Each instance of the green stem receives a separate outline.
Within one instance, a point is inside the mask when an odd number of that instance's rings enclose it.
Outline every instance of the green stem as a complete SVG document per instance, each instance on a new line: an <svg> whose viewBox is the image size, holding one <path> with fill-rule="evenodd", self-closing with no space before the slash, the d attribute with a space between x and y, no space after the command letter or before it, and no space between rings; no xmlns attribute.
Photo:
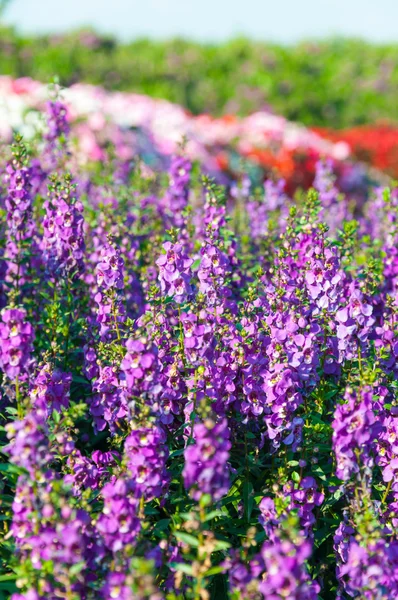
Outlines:
<svg viewBox="0 0 398 600"><path fill-rule="evenodd" d="M382 504L384 504L385 503L389 493L391 489L392 484L392 480L390 480L387 485L387 487L383 495L382 500Z"/></svg>
<svg viewBox="0 0 398 600"><path fill-rule="evenodd" d="M358 347L358 355L359 371L361 379L362 381L362 373L363 375L362 366L362 362L361 349L359 344Z"/></svg>
<svg viewBox="0 0 398 600"><path fill-rule="evenodd" d="M116 307L115 298L115 294L113 294L112 301L112 312L114 319L115 326L117 338L118 342L121 343L121 336L119 326L117 319Z"/></svg>
<svg viewBox="0 0 398 600"><path fill-rule="evenodd" d="M64 371L68 370L67 369L67 360L69 344L70 333L71 321L71 296L69 286L69 281L68 279L67 288L67 302L68 320L68 324L67 333L65 341L64 352Z"/></svg>
<svg viewBox="0 0 398 600"><path fill-rule="evenodd" d="M196 579L195 592L194 600L201 600L202 596L201 592L203 588L203 577L201 573L202 559L202 550L204 543L204 539L203 535L202 528L205 518L205 512L203 507L199 506L200 527L200 531L198 537L199 542L197 554L198 561L199 567L199 572Z"/></svg>
<svg viewBox="0 0 398 600"><path fill-rule="evenodd" d="M185 355L184 336L184 333L182 324L181 319L181 309L179 305L178 304L178 308L179 328L179 343L182 360L185 368L186 364Z"/></svg>
<svg viewBox="0 0 398 600"><path fill-rule="evenodd" d="M17 409L18 419L21 420L23 419L23 408L21 403L20 392L19 380L18 376L16 376L15 385L15 389L16 399Z"/></svg>

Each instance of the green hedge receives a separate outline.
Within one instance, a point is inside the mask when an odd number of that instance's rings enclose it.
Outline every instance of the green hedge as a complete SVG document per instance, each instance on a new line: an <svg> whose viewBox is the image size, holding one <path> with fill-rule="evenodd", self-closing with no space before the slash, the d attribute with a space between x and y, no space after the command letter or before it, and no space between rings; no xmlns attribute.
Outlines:
<svg viewBox="0 0 398 600"><path fill-rule="evenodd" d="M101 36L89 31L81 31L62 36L23 37L10 29L2 29L0 33L0 72L16 76L30 76L48 82L54 75L58 75L63 85L84 81L102 85L109 89L130 90L168 99L182 104L195 113L207 111L216 114L234 112L245 114L268 106L289 118L308 124L338 128L383 120L398 121L398 45L373 45L360 40L336 39L320 42L308 42L287 46L237 39L219 45L198 43L177 39L164 42L141 39L128 44L117 43L114 39Z"/></svg>

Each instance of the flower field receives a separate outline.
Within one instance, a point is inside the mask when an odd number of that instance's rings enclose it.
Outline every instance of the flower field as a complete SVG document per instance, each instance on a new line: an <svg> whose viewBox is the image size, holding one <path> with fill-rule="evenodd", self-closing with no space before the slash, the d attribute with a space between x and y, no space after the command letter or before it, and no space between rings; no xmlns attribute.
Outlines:
<svg viewBox="0 0 398 600"><path fill-rule="evenodd" d="M398 193L383 175L356 162L350 141L328 141L315 132L264 111L245 118L194 116L174 103L77 84L61 92L29 79L0 78L0 373L0 598L19 600L350 600L395 600L398 596Z"/></svg>

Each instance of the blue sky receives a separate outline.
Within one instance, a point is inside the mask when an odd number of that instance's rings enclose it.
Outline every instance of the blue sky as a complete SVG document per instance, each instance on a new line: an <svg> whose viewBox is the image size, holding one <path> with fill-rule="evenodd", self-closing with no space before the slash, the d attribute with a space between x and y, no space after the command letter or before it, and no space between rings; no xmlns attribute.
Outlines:
<svg viewBox="0 0 398 600"><path fill-rule="evenodd" d="M259 39L272 40L287 43L307 38L319 38L336 35L350 35L376 41L398 41L398 0L54 0L12 0L5 14L5 21L18 26L21 31L31 33L64 31L86 25L91 25L101 31L114 34L125 40L141 36L164 38L179 35L200 40L218 41L242 34Z"/></svg>

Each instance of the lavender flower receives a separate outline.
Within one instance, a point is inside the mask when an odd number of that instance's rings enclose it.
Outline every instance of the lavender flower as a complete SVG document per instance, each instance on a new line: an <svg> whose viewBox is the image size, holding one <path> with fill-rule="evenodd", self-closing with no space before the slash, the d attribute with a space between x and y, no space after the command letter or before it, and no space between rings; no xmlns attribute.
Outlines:
<svg viewBox="0 0 398 600"><path fill-rule="evenodd" d="M130 484L122 479L118 479L114 481L107 483L102 490L102 495L104 499L104 506L103 511L98 520L96 526L98 531L103 537L106 546L114 553L120 551L127 545L134 545L137 539L141 526L140 521L138 517L139 503Z"/></svg>
<svg viewBox="0 0 398 600"><path fill-rule="evenodd" d="M70 128L67 119L67 107L59 100L54 101L48 101L46 105L47 115L48 132L46 134L46 138L50 143L54 143L58 139L69 134Z"/></svg>
<svg viewBox="0 0 398 600"><path fill-rule="evenodd" d="M167 490L169 478L167 474L166 463L168 456L168 451L165 444L166 438L164 431L158 427L148 427L135 430L126 438L124 449L127 462L127 466L135 486L136 492L144 497L148 501L154 498L163 498Z"/></svg>
<svg viewBox="0 0 398 600"><path fill-rule="evenodd" d="M195 424L193 434L194 444L187 446L184 453L185 463L183 473L185 488L190 489L193 498L198 501L203 494L209 494L213 501L218 501L227 493L229 486L229 473L228 462L231 445L229 438L229 431L226 418L216 424L211 420Z"/></svg>
<svg viewBox="0 0 398 600"><path fill-rule="evenodd" d="M170 214L170 219L173 225L178 228L184 226L184 218L182 213L186 207L188 202L189 189L191 166L190 160L183 156L176 155L172 157L169 173L170 180L168 189L165 198L165 205L167 210Z"/></svg>
<svg viewBox="0 0 398 600"><path fill-rule="evenodd" d="M33 347L34 333L31 324L26 320L27 314L25 310L21 308L11 308L7 307L1 312L0 333L0 368L6 374L9 379L14 380L18 377L23 378L27 376L31 363L31 354Z"/></svg>
<svg viewBox="0 0 398 600"><path fill-rule="evenodd" d="M99 431L104 430L107 424L114 433L117 429L117 423L119 419L123 419L128 413L128 402L126 392L122 386L119 378L117 369L111 366L100 366L98 377L92 385L94 394L90 402L90 411L94 419L94 430Z"/></svg>
<svg viewBox="0 0 398 600"><path fill-rule="evenodd" d="M297 509L297 513L304 533L307 536L311 536L313 527L316 522L314 511L317 507L321 506L324 500L324 493L318 492L316 482L313 477L308 476L303 478L296 489L292 481L284 487L284 491L289 494L291 499L289 505L289 509Z"/></svg>
<svg viewBox="0 0 398 600"><path fill-rule="evenodd" d="M51 277L62 276L69 276L73 278L82 273L84 269L84 253L85 247L83 227L84 223L82 203L75 196L75 187L70 176L65 176L64 184L57 180L50 188L49 197L44 203L46 214L43 222L44 230L42 242L43 258L48 273Z"/></svg>
<svg viewBox="0 0 398 600"><path fill-rule="evenodd" d="M183 247L179 244L173 244L170 242L165 242L163 246L165 253L158 258L156 262L159 268L159 278L163 294L173 297L176 302L180 304L186 302L192 291L190 283L191 275L190 267L193 261L184 254Z"/></svg>
<svg viewBox="0 0 398 600"><path fill-rule="evenodd" d="M368 541L366 545L361 545L352 538L347 550L346 561L339 569L338 576L343 590L350 597L367 600L379 600L396 597L398 590L398 541L391 542L381 538Z"/></svg>
<svg viewBox="0 0 398 600"><path fill-rule="evenodd" d="M159 368L157 355L155 347L147 347L142 341L129 338L126 343L126 353L120 365L121 370L124 374L126 387L131 395L139 395L154 389L157 382L158 372Z"/></svg>
<svg viewBox="0 0 398 600"><path fill-rule="evenodd" d="M120 338L120 328L125 320L125 311L120 293L124 286L124 262L119 251L115 245L109 242L102 247L100 254L100 258L97 268L97 282L99 290L95 296L95 300L98 305L96 320L100 327L99 332L102 341L109 341L115 336Z"/></svg>
<svg viewBox="0 0 398 600"><path fill-rule="evenodd" d="M197 274L199 281L199 290L202 294L206 295L209 305L212 306L217 303L221 303L229 294L229 290L225 285L230 269L229 261L225 254L214 245L206 244L201 250L201 261Z"/></svg>
<svg viewBox="0 0 398 600"><path fill-rule="evenodd" d="M41 469L45 471L48 467L52 457L49 446L47 429L43 412L38 410L27 414L23 420L10 423L6 425L7 435L10 442L5 448L5 452L9 454L11 462L27 470L32 479L44 477Z"/></svg>
<svg viewBox="0 0 398 600"><path fill-rule="evenodd" d="M64 373L58 369L53 369L50 364L45 364L38 373L31 389L30 394L34 407L38 408L47 414L51 414L53 410L60 412L62 408L67 408L69 404L69 396L72 377L71 373Z"/></svg>
<svg viewBox="0 0 398 600"><path fill-rule="evenodd" d="M265 572L264 577L259 587L265 598L272 600L287 598L294 600L315 600L317 599L320 588L317 582L310 579L305 564L311 553L311 544L301 536L297 536L294 543L288 539L276 538L271 542L265 542L262 548L261 553L265 568Z"/></svg>
<svg viewBox="0 0 398 600"><path fill-rule="evenodd" d="M131 588L128 584L127 578L125 574L121 572L110 572L107 577L106 582L102 589L102 595L101 597L105 600L115 599L116 600L133 600L133 593Z"/></svg>
<svg viewBox="0 0 398 600"><path fill-rule="evenodd" d="M337 463L336 473L339 478L345 481L349 480L354 474L358 475L362 467L366 468L369 479L374 462L375 441L382 430L382 424L377 420L372 407L372 393L370 389L355 392L352 388L347 388L345 396L346 403L338 406L335 413L335 417L332 425L333 429L333 445Z"/></svg>

